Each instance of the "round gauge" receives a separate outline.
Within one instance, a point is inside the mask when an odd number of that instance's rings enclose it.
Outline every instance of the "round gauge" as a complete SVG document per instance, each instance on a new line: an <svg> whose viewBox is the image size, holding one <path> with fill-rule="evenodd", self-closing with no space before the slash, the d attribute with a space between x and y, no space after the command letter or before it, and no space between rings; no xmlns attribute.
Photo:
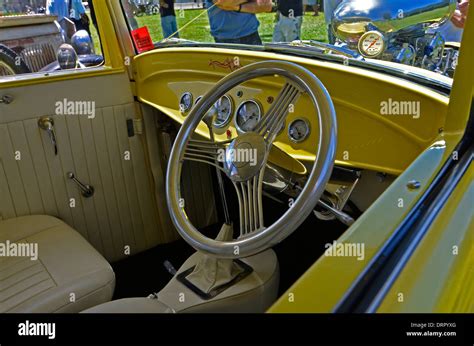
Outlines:
<svg viewBox="0 0 474 346"><path fill-rule="evenodd" d="M236 117L235 121L237 129L241 132L246 132L253 131L258 123L261 117L261 113L262 113L260 105L256 101L252 100L249 100L242 103L237 110Z"/></svg>
<svg viewBox="0 0 474 346"><path fill-rule="evenodd" d="M190 92L186 92L181 95L179 103L179 108L181 112L182 113L186 113L192 108L193 104L193 97L191 93Z"/></svg>
<svg viewBox="0 0 474 346"><path fill-rule="evenodd" d="M377 31L370 31L363 34L359 40L358 47L361 54L366 57L371 58L377 57L383 53L385 49L385 40L383 35Z"/></svg>
<svg viewBox="0 0 474 346"><path fill-rule="evenodd" d="M233 109L233 104L232 100L229 96L225 95L224 95L216 102L214 106L217 113L216 117L213 123L214 127L221 128L227 125L230 121Z"/></svg>
<svg viewBox="0 0 474 346"><path fill-rule="evenodd" d="M288 135L291 141L298 143L303 141L308 138L308 137L310 133L310 127L309 122L305 119L296 119L289 124L288 129Z"/></svg>

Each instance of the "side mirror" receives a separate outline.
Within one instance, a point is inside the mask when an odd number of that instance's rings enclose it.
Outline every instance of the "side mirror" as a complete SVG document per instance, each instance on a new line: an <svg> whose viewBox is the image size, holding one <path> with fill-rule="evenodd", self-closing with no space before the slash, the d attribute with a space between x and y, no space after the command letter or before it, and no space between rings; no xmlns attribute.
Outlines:
<svg viewBox="0 0 474 346"><path fill-rule="evenodd" d="M61 69L73 69L77 67L78 63L78 57L76 52L72 46L68 44L61 44L57 52L57 60Z"/></svg>

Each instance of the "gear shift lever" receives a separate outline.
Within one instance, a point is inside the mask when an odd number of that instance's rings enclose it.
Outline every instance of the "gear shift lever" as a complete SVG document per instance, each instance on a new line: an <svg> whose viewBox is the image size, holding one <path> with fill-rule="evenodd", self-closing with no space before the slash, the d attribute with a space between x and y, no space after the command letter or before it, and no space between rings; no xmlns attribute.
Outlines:
<svg viewBox="0 0 474 346"><path fill-rule="evenodd" d="M204 293L208 293L216 288L227 284L233 280L244 271L244 270L234 263L233 259L224 259L203 255L201 259L197 264L193 271L185 278ZM228 240L232 239L233 233L233 229L232 225L224 224L215 240Z"/></svg>

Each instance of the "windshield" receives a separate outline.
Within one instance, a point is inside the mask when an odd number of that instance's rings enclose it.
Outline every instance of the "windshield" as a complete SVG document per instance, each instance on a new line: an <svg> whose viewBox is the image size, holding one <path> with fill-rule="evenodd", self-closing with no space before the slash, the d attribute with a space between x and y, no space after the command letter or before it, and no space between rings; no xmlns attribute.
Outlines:
<svg viewBox="0 0 474 346"><path fill-rule="evenodd" d="M327 31L324 13L320 9L318 5L305 6L306 1L294 1L283 2L279 5L269 0L244 1L240 0L222 0L215 2L208 0L167 0L143 1L121 0L128 14L129 20L132 28L146 26L154 42L160 42L165 39L178 38L199 42L232 43L251 45L260 45L266 42L288 42L298 39L312 39L328 43ZM287 22L282 22L280 17L287 19ZM279 26L279 30L275 31L275 25Z"/></svg>
<svg viewBox="0 0 474 346"><path fill-rule="evenodd" d="M388 62L400 65L401 70L408 66L437 73L452 78L456 67L462 34L469 4L469 0L425 0L413 2L398 0L364 1L352 0L175 0L121 0L139 53L166 45L201 44L237 44L246 49L273 49L292 54L303 51L322 52L362 61ZM304 49L295 50L287 47L299 47ZM142 45L148 40L149 44Z"/></svg>

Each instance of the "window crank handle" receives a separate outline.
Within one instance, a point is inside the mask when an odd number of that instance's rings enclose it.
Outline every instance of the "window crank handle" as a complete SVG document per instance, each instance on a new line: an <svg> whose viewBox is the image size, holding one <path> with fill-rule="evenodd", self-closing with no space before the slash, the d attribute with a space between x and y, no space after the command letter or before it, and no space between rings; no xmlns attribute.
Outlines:
<svg viewBox="0 0 474 346"><path fill-rule="evenodd" d="M67 177L78 185L79 188L83 197L87 198L92 197L94 193L94 189L93 186L88 185L81 182L75 177L74 173L70 172L68 172L67 175Z"/></svg>

